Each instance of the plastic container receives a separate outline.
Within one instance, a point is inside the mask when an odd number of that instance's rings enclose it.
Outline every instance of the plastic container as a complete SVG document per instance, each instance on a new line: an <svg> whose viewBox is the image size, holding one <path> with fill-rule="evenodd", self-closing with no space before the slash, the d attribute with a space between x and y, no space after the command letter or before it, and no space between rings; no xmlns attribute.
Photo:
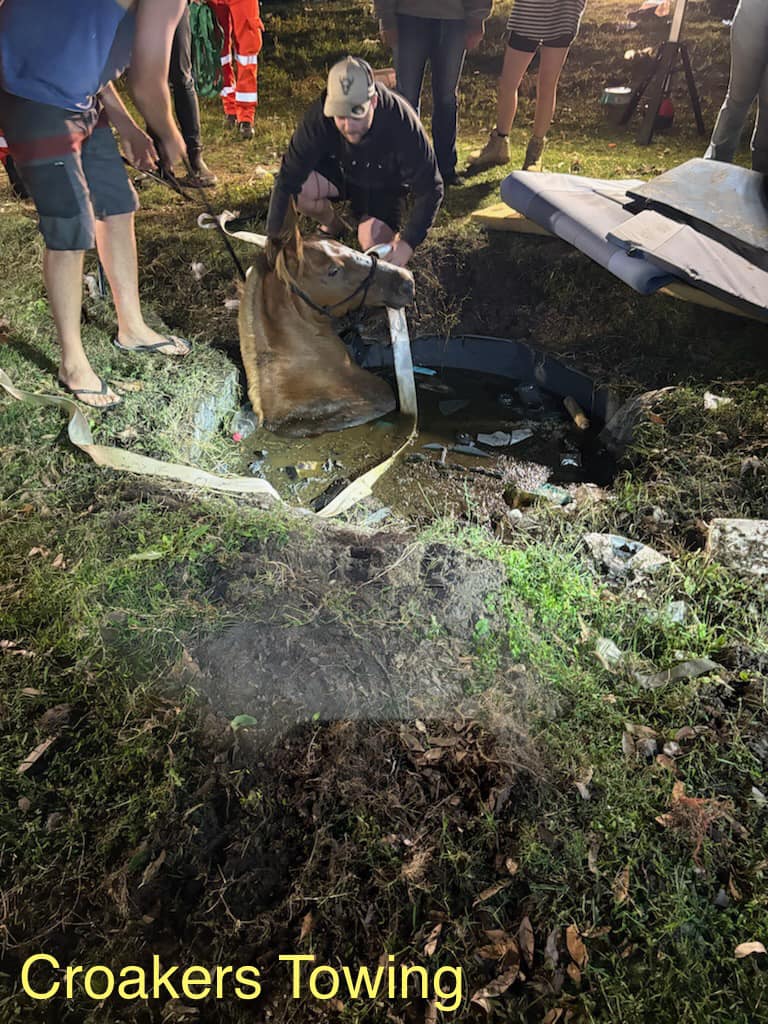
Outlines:
<svg viewBox="0 0 768 1024"><path fill-rule="evenodd" d="M600 101L606 120L612 124L619 124L626 113L630 100L633 91L631 87L621 86L604 88Z"/></svg>

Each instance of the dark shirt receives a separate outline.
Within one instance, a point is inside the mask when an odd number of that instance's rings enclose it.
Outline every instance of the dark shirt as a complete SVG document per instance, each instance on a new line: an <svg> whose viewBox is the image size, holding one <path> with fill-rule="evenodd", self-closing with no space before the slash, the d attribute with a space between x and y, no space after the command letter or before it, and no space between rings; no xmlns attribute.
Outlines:
<svg viewBox="0 0 768 1024"><path fill-rule="evenodd" d="M307 111L292 138L273 189L267 220L266 231L268 236L275 237L280 233L291 196L297 196L311 172L329 159L336 163L345 182L357 189L399 193L406 189L413 195L414 201L410 217L400 236L414 249L423 240L434 220L443 198L444 189L432 146L417 116L410 105L397 94L381 84L376 83L378 102L370 129L358 144L349 144L337 129L333 119L323 115L325 92Z"/></svg>

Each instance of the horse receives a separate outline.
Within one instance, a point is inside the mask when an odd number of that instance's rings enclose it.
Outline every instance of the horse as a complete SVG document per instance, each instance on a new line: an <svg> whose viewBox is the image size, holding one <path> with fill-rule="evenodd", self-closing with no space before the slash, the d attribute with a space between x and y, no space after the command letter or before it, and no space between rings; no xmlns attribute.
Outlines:
<svg viewBox="0 0 768 1024"><path fill-rule="evenodd" d="M249 267L241 293L239 323L241 357L246 374L248 397L261 426L284 436L310 436L362 424L390 412L397 404L391 388L384 380L362 369L352 360L334 328L333 319L364 306L402 308L414 300L414 281L410 272L326 237L302 239L297 226L274 248L270 242Z"/></svg>

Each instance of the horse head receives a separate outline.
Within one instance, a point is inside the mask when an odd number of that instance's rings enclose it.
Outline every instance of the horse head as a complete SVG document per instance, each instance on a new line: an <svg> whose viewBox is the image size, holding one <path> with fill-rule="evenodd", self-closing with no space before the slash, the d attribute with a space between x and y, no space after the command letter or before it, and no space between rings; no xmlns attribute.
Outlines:
<svg viewBox="0 0 768 1024"><path fill-rule="evenodd" d="M404 307L414 299L414 280L409 271L326 238L301 239L297 228L290 236L259 254L249 270L241 297L239 320L241 352L248 383L248 396L257 415L268 429L292 436L307 436L361 424L391 411L396 403L392 390L384 380L360 368L349 355L333 327L333 319L363 306Z"/></svg>

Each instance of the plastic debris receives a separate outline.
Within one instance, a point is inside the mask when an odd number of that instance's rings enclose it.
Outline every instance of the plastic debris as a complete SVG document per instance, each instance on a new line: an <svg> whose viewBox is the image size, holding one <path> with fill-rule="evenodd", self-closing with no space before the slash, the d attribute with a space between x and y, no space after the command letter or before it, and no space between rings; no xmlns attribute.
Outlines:
<svg viewBox="0 0 768 1024"><path fill-rule="evenodd" d="M316 461L305 461L303 462L297 462L296 464L283 467L283 471L290 480L295 481L309 479L320 470L320 463Z"/></svg>
<svg viewBox="0 0 768 1024"><path fill-rule="evenodd" d="M718 396L708 391L704 391L703 401L704 409L708 411L713 411L725 405L732 403L733 399L725 396Z"/></svg>
<svg viewBox="0 0 768 1024"><path fill-rule="evenodd" d="M624 654L613 641L604 637L599 637L596 642L595 649L595 656L600 663L608 672L614 672L624 659Z"/></svg>
<svg viewBox="0 0 768 1024"><path fill-rule="evenodd" d="M413 372L416 376L416 374L428 376L435 376L438 372L435 370L430 368L419 366L413 366Z"/></svg>
<svg viewBox="0 0 768 1024"><path fill-rule="evenodd" d="M584 540L596 562L605 567L610 575L621 576L629 572L652 572L661 566L669 563L669 559L652 548L639 542L621 536L610 534L589 533L584 536Z"/></svg>
<svg viewBox="0 0 768 1024"><path fill-rule="evenodd" d="M377 510L366 517L362 524L363 526L368 527L377 526L389 517L392 511L391 508L385 506Z"/></svg>
<svg viewBox="0 0 768 1024"><path fill-rule="evenodd" d="M562 455L560 459L560 466L564 468L580 468L582 464L582 460L581 453L577 451L573 452L567 452Z"/></svg>
<svg viewBox="0 0 768 1024"><path fill-rule="evenodd" d="M533 431L527 428L523 428L510 432L496 431L492 434L480 433L477 436L477 442L486 445L493 447L508 447L521 442L533 436Z"/></svg>
<svg viewBox="0 0 768 1024"><path fill-rule="evenodd" d="M451 447L449 451L460 454L485 458L490 458L490 454L481 450L472 444L458 444Z"/></svg>
<svg viewBox="0 0 768 1024"><path fill-rule="evenodd" d="M544 483L532 492L534 496L545 498L561 506L569 503L573 500L571 494L565 489L549 483Z"/></svg>
<svg viewBox="0 0 768 1024"><path fill-rule="evenodd" d="M439 410L442 415L449 416L467 407L471 402L467 399L448 399L439 402Z"/></svg>
<svg viewBox="0 0 768 1024"><path fill-rule="evenodd" d="M199 262L192 262L190 265L190 271L194 280L199 282L206 273L206 269L203 263Z"/></svg>
<svg viewBox="0 0 768 1024"><path fill-rule="evenodd" d="M250 403L246 403L234 416L232 420L231 427L232 439L236 442L240 442L252 434L257 429L258 421L254 413Z"/></svg>
<svg viewBox="0 0 768 1024"><path fill-rule="evenodd" d="M429 380L419 382L418 386L420 390L446 395L454 395L454 389L449 385L436 380L429 379Z"/></svg>
<svg viewBox="0 0 768 1024"><path fill-rule="evenodd" d="M700 658L683 661L668 669L656 673L648 674L635 672L634 676L637 682L645 689L655 689L673 682L696 678L703 675L722 672L722 666L706 658Z"/></svg>

